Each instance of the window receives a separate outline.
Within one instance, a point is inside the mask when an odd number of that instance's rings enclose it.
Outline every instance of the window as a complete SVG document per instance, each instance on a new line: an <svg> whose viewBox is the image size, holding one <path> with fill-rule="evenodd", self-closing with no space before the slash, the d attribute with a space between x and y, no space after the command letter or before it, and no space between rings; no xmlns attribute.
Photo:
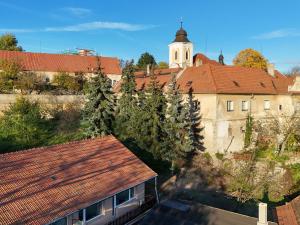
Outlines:
<svg viewBox="0 0 300 225"><path fill-rule="evenodd" d="M248 111L249 107L249 102L247 101L242 101L242 111Z"/></svg>
<svg viewBox="0 0 300 225"><path fill-rule="evenodd" d="M136 194L134 192L134 188L130 188L130 199L134 198L134 194Z"/></svg>
<svg viewBox="0 0 300 225"><path fill-rule="evenodd" d="M61 219L56 221L50 224L51 225L67 225L67 218L63 218Z"/></svg>
<svg viewBox="0 0 300 225"><path fill-rule="evenodd" d="M300 102L297 102L296 105L295 109L298 113L300 110Z"/></svg>
<svg viewBox="0 0 300 225"><path fill-rule="evenodd" d="M178 54L176 50L175 52L175 60L177 60L178 56Z"/></svg>
<svg viewBox="0 0 300 225"><path fill-rule="evenodd" d="M264 110L270 110L270 101L268 100L264 100Z"/></svg>
<svg viewBox="0 0 300 225"><path fill-rule="evenodd" d="M186 60L190 59L189 58L189 55L187 50L186 52Z"/></svg>
<svg viewBox="0 0 300 225"><path fill-rule="evenodd" d="M282 105L279 105L279 109L281 112L282 108Z"/></svg>
<svg viewBox="0 0 300 225"><path fill-rule="evenodd" d="M99 203L96 203L86 208L86 219L87 221L91 219L100 215L102 215L102 202L97 202Z"/></svg>
<svg viewBox="0 0 300 225"><path fill-rule="evenodd" d="M234 105L233 101L227 101L227 111L229 112L230 111L234 111Z"/></svg>
<svg viewBox="0 0 300 225"><path fill-rule="evenodd" d="M123 203L128 201L133 198L135 193L134 192L134 188L131 188L126 190L122 192L121 192L116 195L116 206L117 206Z"/></svg>

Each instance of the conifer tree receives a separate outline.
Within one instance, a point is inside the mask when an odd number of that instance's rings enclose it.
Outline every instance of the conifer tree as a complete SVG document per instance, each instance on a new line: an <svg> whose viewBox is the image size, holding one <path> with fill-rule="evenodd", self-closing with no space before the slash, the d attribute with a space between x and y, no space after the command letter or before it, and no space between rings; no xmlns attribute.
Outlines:
<svg viewBox="0 0 300 225"><path fill-rule="evenodd" d="M122 71L122 80L120 93L121 95L118 101L118 104L116 112L116 119L115 132L121 140L125 140L128 138L132 138L135 134L136 125L135 116L137 109L137 100L135 95L136 93L136 86L134 74L134 66L132 61L126 63L124 68Z"/></svg>
<svg viewBox="0 0 300 225"><path fill-rule="evenodd" d="M200 127L201 120L200 109L200 105L199 101L194 99L192 87L189 90L187 102L189 108L189 112L188 121L190 130L189 135L192 142L192 151L194 152L198 150L204 150L203 143L203 138L205 138L201 135L201 131L204 129Z"/></svg>
<svg viewBox="0 0 300 225"><path fill-rule="evenodd" d="M145 148L151 152L155 158L161 158L161 153L162 145L164 134L163 125L165 121L166 109L166 99L163 93L162 88L157 80L157 76L152 73L150 76L150 82L147 88L145 96L145 105L143 105L143 109L144 113L141 120L144 124L141 124L143 131L142 131L144 136L141 138L143 139Z"/></svg>
<svg viewBox="0 0 300 225"><path fill-rule="evenodd" d="M97 57L98 63L95 73L95 77L93 77L89 85L87 96L87 101L84 108L83 113L83 120L85 128L85 133L87 137L91 137L102 136L108 135L112 133L112 129L114 118L115 101L113 93L111 89L111 82L107 76L103 72L101 66L99 57Z"/></svg>
<svg viewBox="0 0 300 225"><path fill-rule="evenodd" d="M174 170L176 160L185 158L189 152L193 150L191 137L190 134L190 123L188 123L189 112L189 108L187 104L183 102L182 94L180 92L174 75L172 81L169 85L169 88L167 94L168 107L167 112L167 119L164 127L166 135L164 142L165 145L163 149L163 158L168 161L172 163L171 169Z"/></svg>

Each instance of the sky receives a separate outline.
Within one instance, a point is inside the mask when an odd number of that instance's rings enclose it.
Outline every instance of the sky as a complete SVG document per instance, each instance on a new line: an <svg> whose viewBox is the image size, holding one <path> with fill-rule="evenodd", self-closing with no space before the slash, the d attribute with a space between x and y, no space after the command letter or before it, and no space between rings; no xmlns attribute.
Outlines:
<svg viewBox="0 0 300 225"><path fill-rule="evenodd" d="M216 59L222 49L226 64L232 64L233 59L239 51L250 47L262 52L264 56L280 70L285 73L294 66L300 65L300 0L294 0L171 0L154 0L150 1L138 0L53 0L49 1L31 0L0 0L0 34L9 32L15 34L21 46L28 52L40 52L57 53L78 48L86 48L95 50L100 56L111 56L126 60L131 59L137 60L142 53L146 51L154 55L157 61L168 61L168 46L173 40L182 20L190 41L194 43L194 53L200 52L205 54L212 59Z"/></svg>

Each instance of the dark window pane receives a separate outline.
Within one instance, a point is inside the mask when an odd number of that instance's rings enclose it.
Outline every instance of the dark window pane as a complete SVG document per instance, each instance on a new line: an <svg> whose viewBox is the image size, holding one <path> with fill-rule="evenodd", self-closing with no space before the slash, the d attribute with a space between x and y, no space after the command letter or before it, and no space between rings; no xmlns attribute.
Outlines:
<svg viewBox="0 0 300 225"><path fill-rule="evenodd" d="M99 203L97 203L90 206L86 208L86 220L89 220L101 214L101 208L102 210L101 204L102 206L101 202Z"/></svg>
<svg viewBox="0 0 300 225"><path fill-rule="evenodd" d="M133 198L135 193L134 192L134 188L130 188L130 198Z"/></svg>
<svg viewBox="0 0 300 225"><path fill-rule="evenodd" d="M117 194L116 197L116 205L119 205L129 200L129 190L130 189L126 190Z"/></svg>
<svg viewBox="0 0 300 225"><path fill-rule="evenodd" d="M79 221L83 221L83 210L80 210L79 213Z"/></svg>
<svg viewBox="0 0 300 225"><path fill-rule="evenodd" d="M67 218L63 218L64 219L57 220L56 222L49 224L52 225L67 225Z"/></svg>

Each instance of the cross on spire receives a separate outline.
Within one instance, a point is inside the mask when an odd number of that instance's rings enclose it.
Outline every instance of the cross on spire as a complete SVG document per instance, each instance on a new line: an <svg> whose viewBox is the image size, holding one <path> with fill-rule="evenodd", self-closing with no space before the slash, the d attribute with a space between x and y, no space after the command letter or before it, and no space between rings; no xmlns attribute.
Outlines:
<svg viewBox="0 0 300 225"><path fill-rule="evenodd" d="M183 18L181 16L180 25L181 23L181 27L182 29L183 22Z"/></svg>

